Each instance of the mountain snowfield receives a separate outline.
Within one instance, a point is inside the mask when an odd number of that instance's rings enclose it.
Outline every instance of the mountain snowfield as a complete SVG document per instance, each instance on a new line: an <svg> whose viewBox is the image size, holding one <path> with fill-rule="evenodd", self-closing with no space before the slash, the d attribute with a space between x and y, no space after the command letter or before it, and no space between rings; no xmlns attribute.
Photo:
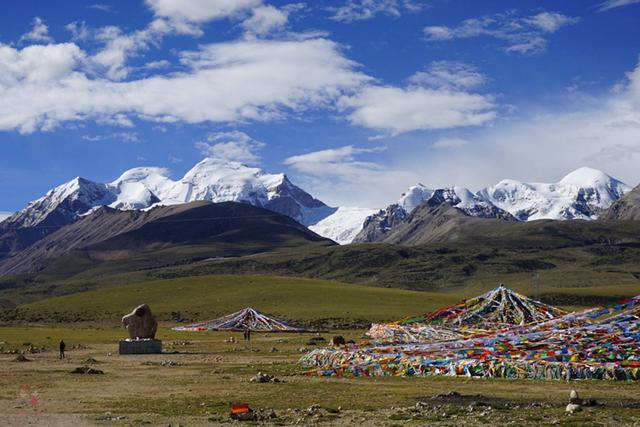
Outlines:
<svg viewBox="0 0 640 427"><path fill-rule="evenodd" d="M565 220L570 219L596 219L599 214L620 198L625 193L631 190L629 186L614 178L598 170L586 167L582 167L568 174L557 183L525 183L513 180L503 180L494 186L485 188L477 193L479 197L510 213L519 220L524 221L543 219Z"/></svg>
<svg viewBox="0 0 640 427"><path fill-rule="evenodd" d="M351 243L356 236L362 229L366 218L376 213L377 209L350 207L339 207L335 212L317 223L308 228L321 236L329 238L341 245Z"/></svg>
<svg viewBox="0 0 640 427"><path fill-rule="evenodd" d="M0 222L9 217L14 213L10 212L0 211Z"/></svg>
<svg viewBox="0 0 640 427"><path fill-rule="evenodd" d="M97 183L78 177L49 191L20 211L13 214L0 223L0 228L53 227L65 225L103 205L122 210L147 209L159 205L178 204L201 200L214 202L235 201L269 209L293 218L321 236L329 238L341 244L374 241L402 221L422 203L440 204L447 203L471 216L526 221L541 219L567 220L572 219L595 219L606 209L631 189L625 184L598 170L585 167L575 170L556 183L528 183L507 179L474 193L463 187L431 189L421 184L409 188L397 202L382 210L354 207L330 207L292 183L285 174L269 174L258 168L231 161L209 158L198 163L179 180L172 180L167 169L155 167L139 167L127 171L111 183Z"/></svg>

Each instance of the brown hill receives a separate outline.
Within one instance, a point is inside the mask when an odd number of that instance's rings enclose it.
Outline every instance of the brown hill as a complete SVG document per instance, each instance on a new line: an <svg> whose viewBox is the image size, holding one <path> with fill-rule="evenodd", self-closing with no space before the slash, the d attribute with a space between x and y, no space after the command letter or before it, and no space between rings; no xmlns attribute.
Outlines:
<svg viewBox="0 0 640 427"><path fill-rule="evenodd" d="M93 264L108 261L139 259L143 269L170 263L187 262L194 259L239 256L308 244L331 245L335 243L317 235L289 217L264 209L245 204L232 202L217 203L203 202L195 202L181 205L157 207L148 211L121 211L103 207L73 223L62 228L13 256L0 262L0 276L37 272L54 260L70 253L83 253Z"/></svg>

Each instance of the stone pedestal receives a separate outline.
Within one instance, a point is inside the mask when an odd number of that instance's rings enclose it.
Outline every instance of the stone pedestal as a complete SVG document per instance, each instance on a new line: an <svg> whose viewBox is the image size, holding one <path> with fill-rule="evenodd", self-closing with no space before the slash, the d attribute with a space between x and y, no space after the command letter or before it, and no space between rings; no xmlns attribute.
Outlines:
<svg viewBox="0 0 640 427"><path fill-rule="evenodd" d="M119 354L123 355L128 354L158 354L162 353L162 341L153 339L140 339L134 340L130 339L126 339L119 342Z"/></svg>

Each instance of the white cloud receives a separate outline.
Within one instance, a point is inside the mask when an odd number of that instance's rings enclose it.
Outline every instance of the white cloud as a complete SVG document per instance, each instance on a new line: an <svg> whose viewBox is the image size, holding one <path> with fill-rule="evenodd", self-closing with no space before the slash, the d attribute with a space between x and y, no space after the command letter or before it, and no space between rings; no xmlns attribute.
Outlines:
<svg viewBox="0 0 640 427"><path fill-rule="evenodd" d="M172 65L171 64L168 60L158 60L156 61L152 61L145 64L144 64L143 68L148 70L152 70L168 68Z"/></svg>
<svg viewBox="0 0 640 427"><path fill-rule="evenodd" d="M101 11L104 12L110 12L112 11L112 7L110 5L104 4L94 4L87 6L88 8Z"/></svg>
<svg viewBox="0 0 640 427"><path fill-rule="evenodd" d="M312 172L316 171L321 174L326 164L335 165L348 165L352 166L356 164L362 166L366 169L380 169L380 167L372 163L360 162L355 162L354 156L357 154L368 153L378 153L386 150L386 147L364 148L357 148L351 145L341 147L323 150L308 153L289 157L285 160L284 164L305 172Z"/></svg>
<svg viewBox="0 0 640 427"><path fill-rule="evenodd" d="M252 15L242 23L242 26L249 35L265 35L271 32L282 28L287 24L289 12L285 9L279 9L269 5L257 7L252 10Z"/></svg>
<svg viewBox="0 0 640 427"><path fill-rule="evenodd" d="M175 156L171 154L169 154L168 159L169 162L173 164L178 164L183 162L183 159Z"/></svg>
<svg viewBox="0 0 640 427"><path fill-rule="evenodd" d="M528 114L520 120L501 123L495 127L480 130L473 135L473 143L455 150L424 150L421 154L414 149L395 160L409 170L420 173L420 180L429 186L458 184L475 190L508 177L527 182L548 182L557 181L569 172L583 166L589 166L602 170L632 186L639 184L638 166L640 159L640 63L614 91L587 101L582 99L565 111L546 108L546 113Z"/></svg>
<svg viewBox="0 0 640 427"><path fill-rule="evenodd" d="M87 40L91 37L92 33L85 21L75 21L66 25L65 28L67 31L71 33L72 39L74 41L82 41Z"/></svg>
<svg viewBox="0 0 640 427"><path fill-rule="evenodd" d="M564 26L577 23L578 19L554 12L543 12L524 19L523 21L547 33L554 33Z"/></svg>
<svg viewBox="0 0 640 427"><path fill-rule="evenodd" d="M458 62L448 61L436 61L423 71L417 72L409 78L409 82L414 85L435 88L468 89L483 85L487 81L487 77L472 66Z"/></svg>
<svg viewBox="0 0 640 427"><path fill-rule="evenodd" d="M137 133L133 132L119 132L115 133L96 135L83 135L82 139L87 141L96 142L108 140L117 140L123 142L131 142L135 143L140 142L140 140Z"/></svg>
<svg viewBox="0 0 640 427"><path fill-rule="evenodd" d="M262 0L146 0L147 4L157 17L168 18L174 22L179 23L202 23L217 19L221 19L236 15L240 13L245 12L261 5Z"/></svg>
<svg viewBox="0 0 640 427"><path fill-rule="evenodd" d="M503 13L465 20L456 27L438 26L428 26L424 28L424 33L428 42L439 42L447 40L470 38L482 36L491 37L504 41L506 45L503 49L508 52L514 52L522 54L531 54L543 52L546 48L547 42L546 36L555 33L563 27L577 23L579 19L574 17L570 17L557 12L542 12L535 15L521 18L513 13Z"/></svg>
<svg viewBox="0 0 640 427"><path fill-rule="evenodd" d="M91 62L96 65L99 69L104 70L106 76L112 80L118 80L126 78L131 70L126 63L131 57L139 54L139 52L148 49L150 45L158 45L164 36L173 31L166 21L162 20L154 20L147 28L133 32L129 34L123 34L119 27L112 26L104 27L98 30L96 34L96 39L105 44L104 48L91 57Z"/></svg>
<svg viewBox="0 0 640 427"><path fill-rule="evenodd" d="M48 31L48 27L41 18L36 16L33 20L32 27L31 31L23 35L20 39L21 43L27 42L44 43L49 43L53 42L53 38L49 35Z"/></svg>
<svg viewBox="0 0 640 427"><path fill-rule="evenodd" d="M110 118L120 115L154 121L196 123L211 122L268 121L310 109L332 107L338 98L356 89L372 79L356 70L357 65L342 55L340 46L325 38L294 40L244 40L206 45L195 51L182 53L180 57L185 72L119 82L90 77L83 69L86 54L74 43L29 46L20 50L6 45L0 46L0 130L18 130L25 133L53 128L63 122Z"/></svg>
<svg viewBox="0 0 640 427"><path fill-rule="evenodd" d="M343 22L350 22L369 19L373 18L377 15L382 14L395 17L399 17L403 12L416 12L420 10L424 7L422 3L411 0L347 0L343 6L337 7L332 7L326 8L334 14L330 19Z"/></svg>
<svg viewBox="0 0 640 427"><path fill-rule="evenodd" d="M469 141L461 138L441 138L432 144L432 147L438 149L454 149L458 148L463 147L469 144Z"/></svg>
<svg viewBox="0 0 640 427"><path fill-rule="evenodd" d="M289 157L283 162L297 173L296 182L300 182L305 188L317 197L328 203L339 206L371 206L380 207L389 205L390 195L396 196L405 184L417 182L416 174L399 169L390 168L378 162L361 160L361 156L366 155L370 156L384 152L387 147L359 148L349 145Z"/></svg>
<svg viewBox="0 0 640 427"><path fill-rule="evenodd" d="M464 126L482 125L494 119L496 115L491 97L483 95L445 89L432 89L417 87L402 88L387 86L369 86L356 95L343 98L341 106L352 111L348 117L352 123L385 132L391 135L396 135L406 132L417 130L445 129Z"/></svg>
<svg viewBox="0 0 640 427"><path fill-rule="evenodd" d="M1 211L0 212L0 222L9 217L13 214L13 212Z"/></svg>
<svg viewBox="0 0 640 427"><path fill-rule="evenodd" d="M256 152L264 148L266 144L262 142L255 140L245 133L240 131L231 131L229 132L222 132L212 133L208 135L205 141L197 142L195 145L204 155L208 157L240 162L248 164L259 163L260 157Z"/></svg>
<svg viewBox="0 0 640 427"><path fill-rule="evenodd" d="M608 0L599 4L597 7L598 12L602 12L610 10L615 8L622 7L635 4L640 3L640 0Z"/></svg>

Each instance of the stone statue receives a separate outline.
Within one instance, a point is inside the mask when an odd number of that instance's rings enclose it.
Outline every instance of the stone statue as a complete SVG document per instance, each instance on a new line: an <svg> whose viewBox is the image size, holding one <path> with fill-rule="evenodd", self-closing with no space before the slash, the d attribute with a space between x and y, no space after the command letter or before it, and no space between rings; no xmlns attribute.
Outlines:
<svg viewBox="0 0 640 427"><path fill-rule="evenodd" d="M126 328L131 339L155 339L158 324L147 304L142 304L134 309L131 313L122 318L122 325Z"/></svg>

